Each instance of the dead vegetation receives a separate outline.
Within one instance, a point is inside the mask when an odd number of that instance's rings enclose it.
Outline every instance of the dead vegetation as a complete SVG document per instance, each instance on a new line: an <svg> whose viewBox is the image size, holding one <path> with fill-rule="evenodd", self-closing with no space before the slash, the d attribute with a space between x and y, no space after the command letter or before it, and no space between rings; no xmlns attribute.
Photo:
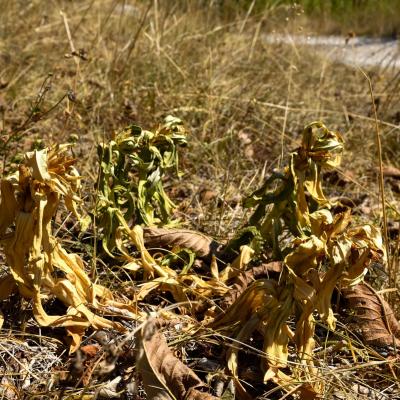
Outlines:
<svg viewBox="0 0 400 400"><path fill-rule="evenodd" d="M137 3L102 1L49 6L45 11L38 1L25 6L8 2L3 6L0 52L0 101L3 167L1 184L0 227L2 251L0 365L0 389L4 398L143 398L176 399L331 398L395 398L398 394L398 272L398 109L397 76L390 71L371 70L382 141L383 170L389 241L382 240L382 206L377 181L379 167L367 81L359 71L323 60L307 49L264 44L262 32L282 26L282 9L265 8L217 14L215 6L179 1L170 9L161 2ZM297 30L300 23L293 19L290 29Z"/></svg>

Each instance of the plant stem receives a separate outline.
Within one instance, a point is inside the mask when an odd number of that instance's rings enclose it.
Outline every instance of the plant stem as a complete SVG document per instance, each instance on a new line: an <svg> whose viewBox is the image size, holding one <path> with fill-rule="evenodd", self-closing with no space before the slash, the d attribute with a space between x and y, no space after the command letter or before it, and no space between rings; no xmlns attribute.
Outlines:
<svg viewBox="0 0 400 400"><path fill-rule="evenodd" d="M389 282L389 286L392 287L394 277L392 269L393 264L389 262L390 256L390 249L388 235L388 230L385 195L384 182L383 168L382 149L380 131L378 122L377 113L373 91L372 84L370 77L360 68L361 73L364 75L368 82L370 95L374 114L375 128L377 148L378 153L379 175L379 191L380 193L382 210L384 238L386 247L387 259Z"/></svg>

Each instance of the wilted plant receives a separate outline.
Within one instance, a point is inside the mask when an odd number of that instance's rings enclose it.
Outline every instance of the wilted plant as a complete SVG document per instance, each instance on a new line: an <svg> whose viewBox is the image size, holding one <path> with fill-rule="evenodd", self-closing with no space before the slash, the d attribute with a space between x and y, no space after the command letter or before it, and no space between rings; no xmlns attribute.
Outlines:
<svg viewBox="0 0 400 400"><path fill-rule="evenodd" d="M164 190L163 179L167 171L178 168L178 159L177 146L187 144L186 137L187 133L181 121L169 115L160 127L153 132L145 130L135 125L130 126L115 136L110 142L99 144L98 151L100 162L100 173L98 182L99 196L95 211L98 226L102 229L103 248L110 254L115 246L118 228L125 224L121 220L139 225L167 225L171 223L171 215L175 206Z"/></svg>
<svg viewBox="0 0 400 400"><path fill-rule="evenodd" d="M124 328L120 323L106 319L101 314L111 313L109 306L113 310L112 314L124 311L124 314L136 319L136 315L130 306L114 301L111 291L104 287L91 281L85 271L83 262L78 255L67 253L52 232L52 220L62 199L69 211L79 218L77 206L80 201L78 194L80 183L80 177L73 165L75 160L66 154L71 145L61 145L48 149L27 153L17 172L1 181L0 228L1 241L11 273L2 278L0 285L0 293L2 300L17 289L24 298L31 299L34 317L41 326L64 327L72 338L71 351L77 350L84 331L90 326L97 329L104 328L113 328L124 332ZM52 298L58 298L67 308L65 315L50 315L43 309L43 301Z"/></svg>
<svg viewBox="0 0 400 400"><path fill-rule="evenodd" d="M215 259L210 263L211 280L205 281L195 274L178 272L164 262L171 256L156 261L145 248L142 228L137 226L130 231L130 235L142 258L133 264L133 270L144 269L145 281L138 293L138 300L143 299L151 290L170 291L176 301L184 303L194 299L202 301L202 296L222 295L227 292L227 283L247 269L251 262L272 246L275 250L275 257L282 258L284 267L279 281L271 279L261 279L250 285L225 313L213 319L209 326L215 329L229 330L228 334L238 342L247 342L256 330L264 336L262 367L265 381L272 379L284 389L290 391L295 389L301 392L322 393L323 383L313 359L315 321L313 313L317 312L330 329L335 330L335 320L331 306L331 299L334 288L354 286L362 280L371 261L382 258L384 252L379 231L371 226L351 227L351 213L347 211L333 215L329 208L331 204L323 193L321 181L322 168L339 166L344 143L339 134L328 130L321 122L315 122L304 129L301 147L291 155L289 166L281 173L277 172L245 202L247 207L256 206L248 227L241 231L241 236L230 242L224 251L198 235L189 231L179 230L153 229L149 232L152 241L159 239L158 247L169 244L174 246L173 251L176 255L181 247L189 247L206 257L217 253L222 258L227 255L236 247L240 254L220 273ZM249 398L238 377L238 348L229 350L227 357L227 365L236 381L236 388L243 398ZM290 365L290 375L283 371L288 367L288 347L291 341L297 350L299 362L295 365ZM291 240L280 241L279 236L284 232L291 234ZM296 322L296 328L293 333L287 323L293 318ZM281 181L275 188L269 189L276 181ZM307 384L298 386L299 381Z"/></svg>
<svg viewBox="0 0 400 400"><path fill-rule="evenodd" d="M314 356L316 315L333 331L336 323L331 304L333 290L353 287L362 281L372 261L384 260L385 256L379 229L369 225L353 226L350 209L333 214L331 202L324 195L321 182L321 169L339 165L343 144L340 134L328 130L320 121L304 128L301 146L290 157L289 165L281 172L277 172L246 200L245 206L256 207L248 225L225 247L203 234L188 230L142 225L168 224L171 220L173 204L164 191L162 181L165 171L177 165L176 145L185 143L185 132L179 120L170 118L154 133L131 127L120 134L110 143L99 147L102 161L99 179L100 197L95 211L104 235L103 244L109 254L115 246L129 263L122 266L135 277L138 272L143 283L135 287L134 305L117 302L109 290L90 281L80 256L66 252L52 233L52 220L61 201L78 220L80 176L74 167L74 159L67 155L69 144L27 153L17 173L1 180L0 237L11 272L0 280L0 299L4 299L17 289L26 299L32 299L34 317L41 326L65 327L72 338L71 352L78 348L87 327L125 330L122 324L103 317L108 313L142 321L147 317L137 306L152 292L170 293L181 311L180 320L185 322L182 329L185 334L200 329L195 321L197 310L204 310L202 326L223 332L237 343L250 341L256 331L264 337L261 365L265 382L272 380L284 390L313 398L324 392L324 380ZM206 398L201 389L203 383L190 369L177 361L156 329L147 323L139 336L141 350L137 364L148 392L162 393L169 398L191 394L197 398ZM238 363L240 348L229 347L227 354L227 367L234 380L238 398L251 399L241 382ZM67 308L65 315L50 315L44 310L43 301L57 297ZM268 278L257 279L253 274L257 269L281 274L278 279ZM195 258L202 260L210 269L201 276L194 268ZM246 274L245 285L237 296L232 296L234 284ZM159 316L173 321L179 316L170 310L159 310ZM256 264L272 250L274 261L263 266ZM297 358L295 363L288 362L290 344L295 350ZM230 305L223 313L219 313L216 303L223 307L222 295ZM127 239L136 247L138 256L129 254ZM146 243L159 249L170 247L168 252L148 251Z"/></svg>
<svg viewBox="0 0 400 400"><path fill-rule="evenodd" d="M313 358L315 321L314 312L318 313L329 329L335 330L335 319L331 306L331 297L335 288L354 286L363 280L371 261L383 258L384 252L380 231L371 225L351 227L352 220L350 210L333 215L329 209L331 204L322 191L321 170L325 167L336 167L339 163L344 143L339 134L328 130L322 123L316 122L306 127L303 132L302 143L299 149L291 155L289 166L281 173L276 171L259 190L255 191L245 203L246 207L257 206L250 220L250 224L266 242L262 249L252 241L249 245L259 252L271 245L275 250L275 257L284 257L284 268L278 283L274 280L260 280L249 286L227 312L210 325L214 328L226 327L234 331L235 340L247 341L256 330L263 334L265 358L261 363L265 373L264 381L272 379L286 390L294 390L300 381L307 382L304 387L298 387L299 392L306 389L315 393L323 393L323 381L314 365ZM295 345L300 363L290 367L291 377L281 370L288 367L288 345L291 340ZM238 349L228 352L228 367L234 376L238 377L237 357ZM278 238L285 229L292 235L292 240L286 240L287 247ZM292 332L288 324L289 317L296 317L296 330ZM245 396L245 391L237 378L237 387ZM274 189L269 189L277 180L281 182Z"/></svg>
<svg viewBox="0 0 400 400"><path fill-rule="evenodd" d="M282 171L275 171L266 181L263 186L250 195L244 203L244 207L257 207L249 221L249 225L254 225L260 232L262 236L269 244L274 245L277 252L281 250L278 241L284 225L293 236L302 237L310 235L310 225L309 208L316 209L320 207L330 208L330 203L323 193L321 172L323 168L330 168L337 167L340 163L343 146L343 140L339 133L328 130L321 122L314 122L306 127L302 134L302 145L290 157L289 165ZM267 206L273 207L268 211ZM309 197L307 201L306 191Z"/></svg>
<svg viewBox="0 0 400 400"><path fill-rule="evenodd" d="M137 126L130 126L108 143L99 145L99 154L101 161L101 170L99 178L99 198L96 208L97 225L102 228L102 236L103 246L107 253L113 256L112 251L116 247L129 263L123 267L134 274L140 270L145 281L136 294L136 299L141 300L154 290L169 291L177 302L188 304L199 296L203 298L213 294L225 294L227 286L213 278L207 281L190 271L190 267L194 260L195 254L192 250L184 250L187 261L180 270L175 266L179 247L175 249L176 253L155 258L148 252L144 244L143 226L153 226L153 232L163 232L156 225L168 226L175 225L171 218L174 205L164 190L162 179L167 171L173 168L177 170L178 164L177 146L186 144L186 131L180 119L169 116L155 132L146 131ZM126 248L126 239L129 239L140 253L140 259L135 259ZM197 235L194 239L195 243L201 237ZM129 228L129 223L134 224L133 228ZM152 230L147 229L147 234Z"/></svg>

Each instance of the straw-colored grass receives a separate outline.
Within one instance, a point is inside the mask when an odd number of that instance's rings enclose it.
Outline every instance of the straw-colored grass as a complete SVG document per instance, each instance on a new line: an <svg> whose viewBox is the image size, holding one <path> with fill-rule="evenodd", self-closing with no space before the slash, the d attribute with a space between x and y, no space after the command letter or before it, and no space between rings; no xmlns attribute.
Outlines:
<svg viewBox="0 0 400 400"><path fill-rule="evenodd" d="M184 175L166 184L167 191L178 205L177 215L186 225L220 239L227 239L243 221L245 213L241 206L241 198L259 185L272 170L282 162L282 156L299 145L299 134L306 123L320 119L332 129L341 131L347 144L342 168L328 177L328 192L334 196L347 197L358 203L357 218L379 223L381 219L374 120L368 85L361 71L328 60L307 47L268 44L262 39L267 32L348 32L386 34L390 31L389 15L396 2L385 1L385 8L374 21L386 25L383 32L379 27L374 32L361 28L373 18L365 13L356 18L354 29L346 18L340 26L337 8L328 12L323 8L318 12L311 8L311 2L304 1L296 8L264 2L241 2L240 8L228 3L225 8L217 2L186 1L174 2L165 1L131 2L112 0L57 1L1 1L0 17L0 154L4 173L15 168L23 151L54 143L77 141L74 150L78 168L85 177L83 195L87 209L94 207L97 170L96 144L131 123L154 128L168 113L181 118L190 130L188 150L184 150L180 162ZM30 305L14 297L0 306L9 319L0 338L0 373L8 376L4 382L0 379L0 388L8 397L15 388L20 398L61 398L59 379L67 375L60 362L67 360L62 335L50 329L40 330L31 318ZM368 70L373 84L384 166L400 167L400 108L397 71ZM394 387L393 377L378 362L383 360L373 351L356 342L356 353L343 352L343 365L335 372L329 365L340 361L326 358L327 379L333 388L344 387L351 394L356 384L368 387L370 374L384 387ZM79 242L72 227L60 216L56 228L65 246L80 252L87 262L95 258L95 266L102 284L118 289L120 282L110 271L108 261L94 257L93 240ZM397 284L399 271L398 254L398 182L385 180L387 215L391 241L393 284ZM77 390L67 378L63 394L71 396ZM179 346L195 346L188 337ZM120 360L118 374L129 368ZM38 346L42 346L42 365L38 360ZM345 337L352 334L343 327L339 333ZM80 369L79 360L75 360L74 368ZM49 380L50 368L55 379ZM200 337L199 344L208 339ZM328 346L320 351L330 352Z"/></svg>

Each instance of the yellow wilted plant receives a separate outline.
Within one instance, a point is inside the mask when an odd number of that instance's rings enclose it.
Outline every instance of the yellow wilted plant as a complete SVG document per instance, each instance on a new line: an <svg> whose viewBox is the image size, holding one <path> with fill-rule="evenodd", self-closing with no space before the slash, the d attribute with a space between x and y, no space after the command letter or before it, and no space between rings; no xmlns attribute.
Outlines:
<svg viewBox="0 0 400 400"><path fill-rule="evenodd" d="M245 203L248 207L257 206L246 231L255 231L248 244L256 250L254 257L273 246L275 257L283 260L284 267L279 282L271 279L258 280L248 287L227 311L209 325L213 328L228 329L235 340L244 342L250 339L254 331L260 332L264 337L262 368L265 374L264 381L272 380L288 391L307 391L309 395L323 393L323 379L313 361L315 324L314 313L318 313L329 329L335 330L335 319L331 306L331 298L335 288L354 286L362 281L372 260L384 259L384 250L380 230L370 225L352 227L351 210L332 215L330 202L323 193L321 182L322 168L339 166L344 141L339 134L329 130L319 121L306 127L303 132L302 143L299 149L291 155L289 166L282 172L275 172L259 190L255 191ZM230 349L227 356L228 366L236 380L236 386L242 398L250 398L240 383L238 375L238 349ZM288 364L288 346L291 341L298 355L298 362L292 365ZM291 240L280 241L279 236L284 232L291 235ZM294 333L289 327L290 318L296 321ZM274 189L269 189L276 180L281 181ZM290 367L291 374L284 373L282 369ZM260 248L259 238L265 242ZM242 241L242 249L246 247Z"/></svg>
<svg viewBox="0 0 400 400"><path fill-rule="evenodd" d="M214 276L206 281L196 274L185 270L178 271L170 267L168 264L163 262L168 258L162 255L156 260L145 247L142 227L138 225L130 229L122 218L121 223L128 235L140 254L140 258L136 259L132 257L129 258L130 262L123 267L134 273L142 269L145 282L140 287L136 294L136 300L142 300L151 292L155 290L170 292L176 302L183 303L190 305L193 300L209 298L214 295L220 296L226 293L228 288L218 276Z"/></svg>
<svg viewBox="0 0 400 400"><path fill-rule="evenodd" d="M343 140L340 134L330 130L322 122L314 122L305 127L302 134L302 142L300 147L290 155L289 165L282 171L274 171L271 177L266 180L264 184L247 198L244 203L244 207L257 207L249 221L249 225L256 227L264 239L274 247L276 253L280 254L282 248L278 244L280 235L283 229L283 225L295 236L309 235L310 230L309 209L311 204L314 208L321 207L329 208L331 204L323 193L321 172L323 169L337 167L340 163L343 150ZM307 201L306 192L307 192L311 201ZM271 209L267 209L271 204Z"/></svg>
<svg viewBox="0 0 400 400"><path fill-rule="evenodd" d="M0 299L6 298L16 288L24 298L31 299L34 317L41 326L64 327L72 338L71 351L75 351L79 345L83 334L88 327L98 328L113 328L124 332L124 327L120 323L106 319L100 315L121 313L132 318L138 318L131 306L114 301L112 293L106 288L91 281L85 271L83 262L77 254L68 254L52 234L52 219L58 208L60 201L63 200L67 209L79 218L77 206L80 200L77 194L80 184L80 177L73 165L75 160L67 154L70 145L60 145L52 148L27 153L17 173L1 180L0 228L1 241L11 273L3 278L0 284ZM53 297L59 299L67 308L66 315L50 315L43 309L43 301Z"/></svg>

